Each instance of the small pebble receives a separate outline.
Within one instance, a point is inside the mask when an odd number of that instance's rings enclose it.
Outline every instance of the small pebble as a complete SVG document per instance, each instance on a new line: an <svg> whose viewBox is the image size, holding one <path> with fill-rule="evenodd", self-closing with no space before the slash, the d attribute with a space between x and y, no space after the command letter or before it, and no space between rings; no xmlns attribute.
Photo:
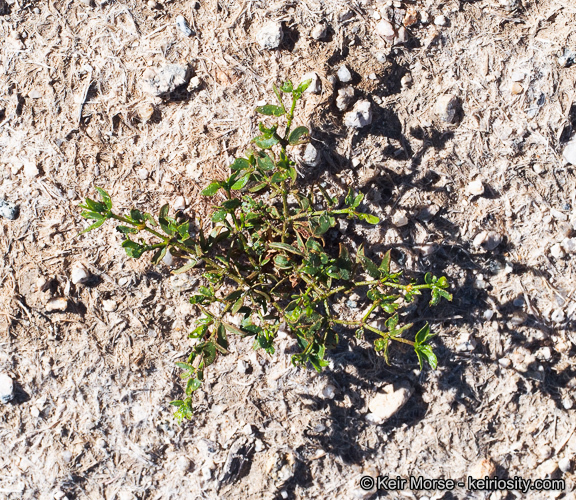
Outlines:
<svg viewBox="0 0 576 500"><path fill-rule="evenodd" d="M435 113L441 121L448 123L453 123L455 120L458 112L460 108L460 104L459 99L455 96L451 94L447 94L439 97L436 103L435 108Z"/></svg>
<svg viewBox="0 0 576 500"><path fill-rule="evenodd" d="M306 165L311 167L315 167L319 164L320 160L320 156L319 152L315 146L310 143L307 143L306 147L302 156L302 162Z"/></svg>
<svg viewBox="0 0 576 500"><path fill-rule="evenodd" d="M104 311L109 312L113 312L117 310L118 306L117 302L113 300L103 300L102 303L102 307Z"/></svg>
<svg viewBox="0 0 576 500"><path fill-rule="evenodd" d="M49 312L61 311L62 312L66 310L68 306L68 302L66 298L62 297L57 297L49 300L46 306L46 310Z"/></svg>
<svg viewBox="0 0 576 500"><path fill-rule="evenodd" d="M498 362L503 368L507 368L511 366L511 362L510 359L504 357L499 359Z"/></svg>
<svg viewBox="0 0 576 500"><path fill-rule="evenodd" d="M336 389L334 385L328 384L323 388L322 393L323 397L327 398L328 399L332 399L334 398L336 393Z"/></svg>
<svg viewBox="0 0 576 500"><path fill-rule="evenodd" d="M558 463L553 459L549 459L544 462L538 467L537 472L543 479L546 476L550 476L555 473L557 469L558 471Z"/></svg>
<svg viewBox="0 0 576 500"><path fill-rule="evenodd" d="M476 348L477 344L474 338L468 333L463 333L458 339L458 343L455 349L460 352L472 352Z"/></svg>
<svg viewBox="0 0 576 500"><path fill-rule="evenodd" d="M0 403L6 404L12 400L14 396L14 384L12 379L9 375L5 373L0 373Z"/></svg>
<svg viewBox="0 0 576 500"><path fill-rule="evenodd" d="M336 100L336 107L341 111L345 111L348 107L352 101L354 97L354 91L353 87L349 86L338 90L338 94Z"/></svg>
<svg viewBox="0 0 576 500"><path fill-rule="evenodd" d="M138 110L138 114L141 120L145 122L147 122L151 119L154 114L155 110L154 105L150 103L145 103L139 107Z"/></svg>
<svg viewBox="0 0 576 500"><path fill-rule="evenodd" d="M443 15L439 15L434 18L434 23L437 27L438 26L444 27L448 25L448 19Z"/></svg>
<svg viewBox="0 0 576 500"><path fill-rule="evenodd" d="M177 28L186 36L189 37L193 35L194 33L190 27L187 20L182 15L178 15L176 18L176 24Z"/></svg>
<svg viewBox="0 0 576 500"><path fill-rule="evenodd" d="M496 472L496 466L494 462L490 459L482 459L477 462L469 469L468 474L470 476L474 479L484 479L487 475L490 479Z"/></svg>
<svg viewBox="0 0 576 500"><path fill-rule="evenodd" d="M347 67L346 65L342 65L338 70L337 75L339 80L343 83L347 83L351 81L352 79L352 75L350 71Z"/></svg>
<svg viewBox="0 0 576 500"><path fill-rule="evenodd" d="M178 292L182 292L187 291L193 289L196 284L198 283L198 279L190 276L186 274L179 274L170 276L170 283L173 289Z"/></svg>
<svg viewBox="0 0 576 500"><path fill-rule="evenodd" d="M558 62L561 67L569 67L576 63L576 52L570 50L566 48L565 48L562 55L558 58Z"/></svg>
<svg viewBox="0 0 576 500"><path fill-rule="evenodd" d="M144 92L157 97L167 95L179 88L188 83L189 79L189 69L187 65L172 64L168 64L158 68L149 67L144 72L141 85Z"/></svg>
<svg viewBox="0 0 576 500"><path fill-rule="evenodd" d="M251 436L255 433L254 432L252 425L249 423L248 423L243 427L242 432L247 436Z"/></svg>
<svg viewBox="0 0 576 500"><path fill-rule="evenodd" d="M513 82L511 86L510 91L512 95L517 95L521 94L524 90L524 89L521 84L517 82Z"/></svg>
<svg viewBox="0 0 576 500"><path fill-rule="evenodd" d="M70 273L72 283L76 285L84 283L90 279L90 274L84 265L79 262L73 264L71 271L71 275Z"/></svg>
<svg viewBox="0 0 576 500"><path fill-rule="evenodd" d="M191 78L189 83L187 87L188 92L191 92L197 90L201 87L202 83L202 81L199 76L195 76Z"/></svg>
<svg viewBox="0 0 576 500"><path fill-rule="evenodd" d="M475 237L472 244L476 247L483 247L485 250L490 251L494 250L503 242L503 237L499 234L494 231L482 231Z"/></svg>
<svg viewBox="0 0 576 500"><path fill-rule="evenodd" d="M483 318L488 321L490 321L494 315L494 311L490 309L486 309L483 314Z"/></svg>
<svg viewBox="0 0 576 500"><path fill-rule="evenodd" d="M243 360L238 360L237 365L237 369L238 373L243 374L245 374L248 368L248 367L247 363Z"/></svg>
<svg viewBox="0 0 576 500"><path fill-rule="evenodd" d="M170 250L167 250L167 251L162 260L164 264L168 266L172 266L174 264L174 260Z"/></svg>
<svg viewBox="0 0 576 500"><path fill-rule="evenodd" d="M405 90L411 87L413 82L413 79L410 73L406 73L401 79L400 83L403 90Z"/></svg>
<svg viewBox="0 0 576 500"><path fill-rule="evenodd" d="M385 20L381 20L381 21L377 23L375 29L376 33L391 43L393 41L396 34L393 25L389 21Z"/></svg>
<svg viewBox="0 0 576 500"><path fill-rule="evenodd" d="M560 244L563 250L568 253L572 254L576 253L576 238L565 238Z"/></svg>
<svg viewBox="0 0 576 500"><path fill-rule="evenodd" d="M186 457L184 456L180 456L176 461L176 467L179 471L184 472L188 471L190 468L191 464L190 460Z"/></svg>
<svg viewBox="0 0 576 500"><path fill-rule="evenodd" d="M14 220L18 218L20 211L18 206L12 203L7 201L0 198L0 216L1 216L9 220Z"/></svg>
<svg viewBox="0 0 576 500"><path fill-rule="evenodd" d="M147 169L143 168L140 168L136 170L137 177L141 179L141 180L145 180L147 179L149 174L148 173Z"/></svg>
<svg viewBox="0 0 576 500"><path fill-rule="evenodd" d="M558 324L564 322L565 318L565 314L563 310L561 309L558 309L554 310L551 316L552 323L553 322Z"/></svg>
<svg viewBox="0 0 576 500"><path fill-rule="evenodd" d="M69 463L71 462L73 458L73 454L68 450L64 450L62 453L62 458L65 463Z"/></svg>
<svg viewBox="0 0 576 500"><path fill-rule="evenodd" d="M315 94L319 94L321 92L322 88L319 76L316 72L310 72L303 75L301 82L308 80L312 80L310 84L306 90L305 93Z"/></svg>
<svg viewBox="0 0 576 500"><path fill-rule="evenodd" d="M573 399L569 396L567 396L562 399L562 405L564 409L569 410L573 408L574 407L574 403Z"/></svg>
<svg viewBox="0 0 576 500"><path fill-rule="evenodd" d="M572 464L570 459L565 457L565 458L560 459L558 462L558 466L560 470L564 473L570 472L572 467Z"/></svg>
<svg viewBox="0 0 576 500"><path fill-rule="evenodd" d="M372 116L371 105L370 101L364 100L359 100L355 105L352 111L345 113L344 118L344 125L351 128L355 128L359 129L369 125L372 123Z"/></svg>
<svg viewBox="0 0 576 500"><path fill-rule="evenodd" d="M368 407L371 412L367 418L374 423L380 424L386 421L404 406L412 395L412 388L406 383L398 384L397 388L390 384L383 389L383 391L375 395L371 400Z"/></svg>
<svg viewBox="0 0 576 500"><path fill-rule="evenodd" d="M398 29L396 37L394 39L394 45L402 44L406 43L409 39L408 31L407 31L403 26Z"/></svg>
<svg viewBox="0 0 576 500"><path fill-rule="evenodd" d="M406 215L406 212L402 210L397 210L392 216L391 220L393 224L397 227L402 227L407 225L409 221Z"/></svg>
<svg viewBox="0 0 576 500"><path fill-rule="evenodd" d="M538 357L543 360L548 361L552 358L552 353L551 348L547 346L542 348L538 351L537 356Z"/></svg>
<svg viewBox="0 0 576 500"><path fill-rule="evenodd" d="M565 253L561 245L562 244L557 243L553 245L552 245L550 249L550 255L554 258L558 260L563 258L565 257Z"/></svg>
<svg viewBox="0 0 576 500"><path fill-rule="evenodd" d="M256 452L260 452L264 450L265 448L265 446L261 439L256 439L254 443L254 449Z"/></svg>
<svg viewBox="0 0 576 500"><path fill-rule="evenodd" d="M32 99L38 99L42 97L42 95L38 90L34 89L30 92L29 91L28 97Z"/></svg>
<svg viewBox="0 0 576 500"><path fill-rule="evenodd" d="M310 36L316 40L322 40L326 38L327 32L327 27L323 24L317 24L311 31Z"/></svg>
<svg viewBox="0 0 576 500"><path fill-rule="evenodd" d="M576 137L575 137L570 141L569 141L567 145L565 147L563 152L563 156L566 161L572 165L576 165Z"/></svg>
<svg viewBox="0 0 576 500"><path fill-rule="evenodd" d="M148 7L152 10L158 9L161 6L154 0L149 0L147 3Z"/></svg>
<svg viewBox="0 0 576 500"><path fill-rule="evenodd" d="M176 199L173 207L175 211L184 210L186 207L186 202L183 196L180 196L176 198Z"/></svg>
<svg viewBox="0 0 576 500"><path fill-rule="evenodd" d="M283 30L281 22L268 22L260 29L256 36L256 40L262 49L272 50L279 48L283 38Z"/></svg>
<svg viewBox="0 0 576 500"><path fill-rule="evenodd" d="M467 190L470 195L477 196L481 196L484 192L484 185L482 181L480 180L477 180L470 182L467 187Z"/></svg>

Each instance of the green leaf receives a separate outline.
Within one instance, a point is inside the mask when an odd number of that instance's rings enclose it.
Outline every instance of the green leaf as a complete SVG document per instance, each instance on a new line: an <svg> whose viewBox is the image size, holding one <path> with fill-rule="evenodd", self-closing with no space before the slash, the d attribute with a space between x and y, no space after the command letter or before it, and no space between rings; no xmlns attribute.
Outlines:
<svg viewBox="0 0 576 500"><path fill-rule="evenodd" d="M159 264L160 262L165 256L168 250L168 246L166 245L161 248L158 249L154 254L151 260L151 262L155 265Z"/></svg>
<svg viewBox="0 0 576 500"><path fill-rule="evenodd" d="M203 361L205 365L206 366L207 366L211 365L214 361L216 357L216 348L213 343L207 343L203 346L202 350L203 356Z"/></svg>
<svg viewBox="0 0 576 500"><path fill-rule="evenodd" d="M248 173L235 182L231 187L232 190L239 190L244 188L249 181L251 173Z"/></svg>
<svg viewBox="0 0 576 500"><path fill-rule="evenodd" d="M283 172L275 172L270 180L271 183L280 183L286 179L286 174Z"/></svg>
<svg viewBox="0 0 576 500"><path fill-rule="evenodd" d="M286 251L300 256L304 256L304 253L299 250L291 245L284 243L277 242L273 242L268 244L269 248Z"/></svg>
<svg viewBox="0 0 576 500"><path fill-rule="evenodd" d="M354 198L354 199L351 206L353 208L357 208L361 203L364 197L364 194L360 193Z"/></svg>
<svg viewBox="0 0 576 500"><path fill-rule="evenodd" d="M88 232L99 227L103 225L106 220L106 218L101 218L103 219L99 220L82 231L78 234L83 234Z"/></svg>
<svg viewBox="0 0 576 500"><path fill-rule="evenodd" d="M297 176L297 172L295 168L291 166L289 167L288 168L288 174L294 183L295 181L296 183Z"/></svg>
<svg viewBox="0 0 576 500"><path fill-rule="evenodd" d="M209 325L201 325L197 327L188 335L188 338L197 339L203 338L207 331L209 327Z"/></svg>
<svg viewBox="0 0 576 500"><path fill-rule="evenodd" d="M223 327L227 330L244 338L248 334L237 327L233 325L228 323L222 322Z"/></svg>
<svg viewBox="0 0 576 500"><path fill-rule="evenodd" d="M355 212L356 216L360 219L370 224L377 224L381 221L378 217L371 214L361 213Z"/></svg>
<svg viewBox="0 0 576 500"><path fill-rule="evenodd" d="M257 192L263 189L268 186L268 182L262 182L250 188L249 191L250 192L252 193Z"/></svg>
<svg viewBox="0 0 576 500"><path fill-rule="evenodd" d="M159 218L161 218L165 219L168 217L169 209L169 204L164 204L161 208L159 214Z"/></svg>
<svg viewBox="0 0 576 500"><path fill-rule="evenodd" d="M255 138L254 138L252 142L253 142L259 147L263 149L269 149L273 147L275 145L279 143L277 136L267 137L263 135Z"/></svg>
<svg viewBox="0 0 576 500"><path fill-rule="evenodd" d="M257 164L259 168L263 171L267 171L272 170L275 168L274 162L269 155L263 152L261 152L258 156L257 160Z"/></svg>
<svg viewBox="0 0 576 500"><path fill-rule="evenodd" d="M424 327L419 330L415 337L415 343L416 345L425 344L428 340L434 336L435 335L430 332L430 328L428 324L427 323Z"/></svg>
<svg viewBox="0 0 576 500"><path fill-rule="evenodd" d="M302 81L297 88L297 92L301 94L309 87L312 82L312 79Z"/></svg>
<svg viewBox="0 0 576 500"><path fill-rule="evenodd" d="M282 92L289 93L293 91L293 85L291 81L289 80L281 84L280 89Z"/></svg>
<svg viewBox="0 0 576 500"><path fill-rule="evenodd" d="M357 263L361 263L366 271L372 278L376 279L380 279L380 272L378 268L371 259L365 257L364 252L364 248L362 245L357 252Z"/></svg>
<svg viewBox="0 0 576 500"><path fill-rule="evenodd" d="M184 370L190 371L193 372L195 371L195 367L192 364L188 363L180 362L176 362L175 365Z"/></svg>
<svg viewBox="0 0 576 500"><path fill-rule="evenodd" d="M97 202L89 198L85 198L85 203L84 205L80 204L80 207L86 209L90 211L99 213L106 212L107 208L105 204L100 202Z"/></svg>
<svg viewBox="0 0 576 500"><path fill-rule="evenodd" d="M256 108L256 112L257 112L264 115L280 117L284 115L284 111L283 110L280 106L270 105L263 105L265 106L260 106Z"/></svg>
<svg viewBox="0 0 576 500"><path fill-rule="evenodd" d="M211 221L215 222L219 222L223 221L226 217L228 213L225 209L218 209L213 213Z"/></svg>
<svg viewBox="0 0 576 500"><path fill-rule="evenodd" d="M189 395L194 391L201 387L202 382L196 378L190 378L188 381L185 391L187 395Z"/></svg>
<svg viewBox="0 0 576 500"><path fill-rule="evenodd" d="M107 209L110 210L112 207L112 202L110 197L107 192L102 189L103 188L96 187L95 188L101 196Z"/></svg>
<svg viewBox="0 0 576 500"><path fill-rule="evenodd" d="M308 134L309 134L309 130L305 127L304 126L300 126L300 127L295 128L290 134L288 141L290 145L294 145L299 144L302 137Z"/></svg>
<svg viewBox="0 0 576 500"><path fill-rule="evenodd" d="M241 206L242 202L238 199L230 199L222 203L222 206L227 210L234 210L240 206Z"/></svg>
<svg viewBox="0 0 576 500"><path fill-rule="evenodd" d="M283 255L279 254L274 257L274 262L276 267L280 269L290 269L292 266L290 260Z"/></svg>
<svg viewBox="0 0 576 500"><path fill-rule="evenodd" d="M218 181L214 181L200 193L205 196L212 196L217 193L220 188L222 184L222 183Z"/></svg>
<svg viewBox="0 0 576 500"><path fill-rule="evenodd" d="M231 310L232 314L237 314L240 309L242 308L245 298L246 297L242 296L241 297L237 299L233 306Z"/></svg>
<svg viewBox="0 0 576 500"><path fill-rule="evenodd" d="M387 275L390 271L391 254L391 250L389 249L384 256L381 263L379 267L379 270Z"/></svg>
<svg viewBox="0 0 576 500"><path fill-rule="evenodd" d="M415 351L417 355L419 361L420 369L423 369L423 361L426 360L433 370L437 368L437 358L432 349L430 345L421 346L415 347Z"/></svg>
<svg viewBox="0 0 576 500"><path fill-rule="evenodd" d="M116 230L123 234L136 234L139 232L137 228L125 226L123 225L118 225L117 227L116 225Z"/></svg>
<svg viewBox="0 0 576 500"><path fill-rule="evenodd" d="M136 209L131 209L130 212L130 217L134 222L139 223L144 222L144 217L140 210Z"/></svg>
<svg viewBox="0 0 576 500"><path fill-rule="evenodd" d="M230 169L234 171L239 171L244 169L248 169L250 167L250 163L247 159L243 158L238 158L230 165Z"/></svg>
<svg viewBox="0 0 576 500"><path fill-rule="evenodd" d="M127 255L136 259L140 258L142 254L146 251L146 247L135 242L129 239L127 239L122 242L121 246L125 249Z"/></svg>

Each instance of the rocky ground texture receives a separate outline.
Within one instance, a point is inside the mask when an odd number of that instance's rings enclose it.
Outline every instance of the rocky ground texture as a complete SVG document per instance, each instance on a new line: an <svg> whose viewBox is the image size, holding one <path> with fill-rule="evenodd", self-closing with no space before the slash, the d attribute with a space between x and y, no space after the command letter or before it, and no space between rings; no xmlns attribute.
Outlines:
<svg viewBox="0 0 576 500"><path fill-rule="evenodd" d="M575 365L576 142L570 142L576 127L576 6L564 0L266 1L0 0L0 371L0 498L14 499L371 498L576 498L574 468L576 458ZM412 272L446 274L455 301L430 311L423 300L411 313L414 321L429 321L435 331L439 369L420 371L414 355L396 355L388 367L367 342L350 337L329 355L330 365L321 375L289 364L294 341L284 335L274 356L252 350L250 339L235 339L229 354L210 370L192 422L177 425L169 401L183 394L175 362L183 360L189 347L188 331L197 312L186 299L198 284L194 276L170 276L175 261L156 266L127 258L112 227L78 237L85 225L77 205L99 185L111 193L117 206L155 212L166 201L203 220L211 208L199 194L210 178L223 178L232 159L243 152L258 129L254 107L272 98L272 84L308 75L314 79L297 119L311 129L311 144L299 152L301 181L321 180L336 194L353 185L366 193L366 208L382 218L378 227L358 229L374 253L393 247L396 261ZM359 477L379 475L456 479L486 476L565 479L565 490L544 492L399 491L386 494L360 489Z"/></svg>

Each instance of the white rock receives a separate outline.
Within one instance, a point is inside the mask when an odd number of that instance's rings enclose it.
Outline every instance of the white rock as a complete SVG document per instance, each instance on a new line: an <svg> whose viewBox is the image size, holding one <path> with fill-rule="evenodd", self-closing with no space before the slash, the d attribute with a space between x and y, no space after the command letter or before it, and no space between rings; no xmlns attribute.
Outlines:
<svg viewBox="0 0 576 500"><path fill-rule="evenodd" d="M572 467L571 460L568 458L563 458L558 461L558 466L560 470L564 473L570 472L570 471Z"/></svg>
<svg viewBox="0 0 576 500"><path fill-rule="evenodd" d="M6 404L13 399L14 395L14 386L12 378L6 373L0 373L0 403Z"/></svg>
<svg viewBox="0 0 576 500"><path fill-rule="evenodd" d="M494 231L482 231L475 237L472 244L476 247L483 247L486 251L491 251L495 249L500 245L503 240L502 236Z"/></svg>
<svg viewBox="0 0 576 500"><path fill-rule="evenodd" d="M182 292L190 290L198 283L198 279L190 276L186 274L179 274L170 276L170 283L172 287L175 291Z"/></svg>
<svg viewBox="0 0 576 500"><path fill-rule="evenodd" d="M498 362L503 368L507 368L510 367L511 363L510 359L503 357L498 360Z"/></svg>
<svg viewBox="0 0 576 500"><path fill-rule="evenodd" d="M171 64L158 68L147 68L143 75L142 88L143 91L154 96L161 96L169 94L178 88L188 83L189 77L189 71L186 66L177 64Z"/></svg>
<svg viewBox="0 0 576 500"><path fill-rule="evenodd" d="M377 34L384 38L388 41L392 42L395 36L395 31L393 26L388 20L382 20L376 24L375 30Z"/></svg>
<svg viewBox="0 0 576 500"><path fill-rule="evenodd" d="M147 169L143 168L140 168L136 170L136 172L137 176L142 180L146 180L148 177L148 173Z"/></svg>
<svg viewBox="0 0 576 500"><path fill-rule="evenodd" d="M178 196L180 197L177 197L174 203L174 207L173 207L175 211L182 210L184 210L186 207L186 202L184 197L182 196Z"/></svg>
<svg viewBox="0 0 576 500"><path fill-rule="evenodd" d="M245 435L250 436L251 436L255 433L254 432L252 425L249 423L248 423L243 427L242 431Z"/></svg>
<svg viewBox="0 0 576 500"><path fill-rule="evenodd" d="M190 468L191 464L190 460L186 457L184 456L180 456L176 461L176 467L179 471L184 472L188 471Z"/></svg>
<svg viewBox="0 0 576 500"><path fill-rule="evenodd" d="M315 167L319 164L320 160L320 155L318 150L311 143L307 143L306 147L302 156L302 160L304 164L311 167Z"/></svg>
<svg viewBox="0 0 576 500"><path fill-rule="evenodd" d="M201 87L202 83L202 81L199 76L195 76L191 78L187 87L187 90L190 92L197 90Z"/></svg>
<svg viewBox="0 0 576 500"><path fill-rule="evenodd" d="M469 333L464 333L458 337L458 344L455 349L460 352L471 352L475 349L477 344L475 340Z"/></svg>
<svg viewBox="0 0 576 500"><path fill-rule="evenodd" d="M256 40L263 49L269 49L267 50L277 49L280 45L283 38L283 34L282 23L273 21L265 24L259 31L256 36Z"/></svg>
<svg viewBox="0 0 576 500"><path fill-rule="evenodd" d="M409 222L405 211L401 210L397 210L392 216L391 220L393 224L397 227L401 227L406 226Z"/></svg>
<svg viewBox="0 0 576 500"><path fill-rule="evenodd" d="M397 35L394 39L394 45L407 43L406 42L410 39L409 38L408 32L403 26L398 29L397 34Z"/></svg>
<svg viewBox="0 0 576 500"><path fill-rule="evenodd" d="M323 397L327 398L328 399L332 399L334 398L336 393L336 387L330 384L328 384L323 388L322 393Z"/></svg>
<svg viewBox="0 0 576 500"><path fill-rule="evenodd" d="M568 220L568 216L564 213L560 211L553 208L553 209L550 210L550 215L555 219L559 221L566 221Z"/></svg>
<svg viewBox="0 0 576 500"><path fill-rule="evenodd" d="M435 113L441 121L448 123L454 123L457 113L459 109L459 101L457 97L451 94L447 94L439 97L436 103L435 108Z"/></svg>
<svg viewBox="0 0 576 500"><path fill-rule="evenodd" d="M361 100L356 103L352 111L345 113L344 118L344 125L348 127L355 128L362 128L371 124L372 122L372 118L371 103L366 100Z"/></svg>
<svg viewBox="0 0 576 500"><path fill-rule="evenodd" d="M347 67L346 65L342 65L338 70L337 75L339 80L343 83L347 83L351 81L352 79L352 75L350 71Z"/></svg>
<svg viewBox="0 0 576 500"><path fill-rule="evenodd" d="M321 24L317 24L311 31L310 36L315 39L317 40L321 40L325 38L327 34L327 29L325 25Z"/></svg>
<svg viewBox="0 0 576 500"><path fill-rule="evenodd" d="M185 36L189 37L193 35L194 33L191 29L186 19L182 15L178 15L175 22L177 27Z"/></svg>
<svg viewBox="0 0 576 500"><path fill-rule="evenodd" d="M576 238L566 238L559 244L561 245L563 250L567 252L572 254L576 253Z"/></svg>
<svg viewBox="0 0 576 500"><path fill-rule="evenodd" d="M575 137L570 141L569 141L565 148L564 147L563 156L566 161L572 165L576 165L576 137Z"/></svg>
<svg viewBox="0 0 576 500"><path fill-rule="evenodd" d="M484 192L484 185L482 181L480 180L477 180L470 182L467 187L467 190L469 194L475 196L479 196L483 194Z"/></svg>
<svg viewBox="0 0 576 500"><path fill-rule="evenodd" d="M431 255L436 251L437 247L436 245L432 243L433 244L426 244L419 247L419 251L421 255L426 257Z"/></svg>
<svg viewBox="0 0 576 500"><path fill-rule="evenodd" d="M39 170L35 163L29 160L25 160L23 161L24 169L24 174L28 179L32 179L38 176L39 174Z"/></svg>
<svg viewBox="0 0 576 500"><path fill-rule="evenodd" d="M561 244L557 243L553 245L552 245L550 249L550 255L556 259L561 259L565 257L565 253L563 249Z"/></svg>
<svg viewBox="0 0 576 500"><path fill-rule="evenodd" d="M247 370L247 363L243 360L238 360L237 365L237 369L238 373L243 374L245 374Z"/></svg>
<svg viewBox="0 0 576 500"><path fill-rule="evenodd" d="M174 260L170 250L167 250L167 251L162 260L164 264L168 266L172 266L174 264Z"/></svg>
<svg viewBox="0 0 576 500"><path fill-rule="evenodd" d="M491 477L496 473L496 466L491 459L482 459L477 462L469 469L468 474L470 476L474 479L482 479L486 477L486 476Z"/></svg>
<svg viewBox="0 0 576 500"><path fill-rule="evenodd" d="M84 265L79 262L75 262L72 267L70 276L73 284L80 284L84 283L89 280L90 274Z"/></svg>
<svg viewBox="0 0 576 500"><path fill-rule="evenodd" d="M546 476L551 476L558 468L558 463L553 459L549 459L544 462L538 467L537 471L540 476L540 477L544 478Z"/></svg>
<svg viewBox="0 0 576 500"><path fill-rule="evenodd" d="M548 361L552 358L552 353L550 347L546 346L538 350L537 357L543 360Z"/></svg>
<svg viewBox="0 0 576 500"><path fill-rule="evenodd" d="M117 310L118 306L117 302L113 300L103 300L102 303L102 307L104 311L109 312L113 312Z"/></svg>
<svg viewBox="0 0 576 500"><path fill-rule="evenodd" d="M0 198L0 216L5 218L9 220L13 220L17 219L20 211L18 206L8 201L4 200Z"/></svg>
<svg viewBox="0 0 576 500"><path fill-rule="evenodd" d="M354 91L353 87L349 86L338 90L338 94L336 100L336 107L341 111L345 111L348 107L354 97Z"/></svg>
<svg viewBox="0 0 576 500"><path fill-rule="evenodd" d="M434 20L434 24L438 26L447 26L448 24L448 19L443 15L437 15Z"/></svg>
<svg viewBox="0 0 576 500"><path fill-rule="evenodd" d="M396 413L409 400L412 395L412 388L407 384L399 384L397 390L391 384L385 388L383 392L377 394L369 403L370 419L375 423L383 423Z"/></svg>
<svg viewBox="0 0 576 500"><path fill-rule="evenodd" d="M66 310L68 306L68 302L66 298L62 297L56 297L49 300L46 306L46 310L49 312L60 311L64 311Z"/></svg>
<svg viewBox="0 0 576 500"><path fill-rule="evenodd" d="M265 446L261 439L256 439L254 445L254 449L256 452L260 452L264 450L265 448Z"/></svg>
<svg viewBox="0 0 576 500"><path fill-rule="evenodd" d="M554 310L551 316L551 318L552 322L557 323L562 323L565 319L565 314L563 310L561 309L557 309L555 310Z"/></svg>
<svg viewBox="0 0 576 500"><path fill-rule="evenodd" d="M304 93L319 94L321 91L321 84L319 76L316 72L310 72L303 75L301 82L308 80L312 80L310 84Z"/></svg>
<svg viewBox="0 0 576 500"><path fill-rule="evenodd" d="M574 403L573 399L569 396L567 396L562 399L562 407L563 405L564 409L569 410L573 408L574 407Z"/></svg>

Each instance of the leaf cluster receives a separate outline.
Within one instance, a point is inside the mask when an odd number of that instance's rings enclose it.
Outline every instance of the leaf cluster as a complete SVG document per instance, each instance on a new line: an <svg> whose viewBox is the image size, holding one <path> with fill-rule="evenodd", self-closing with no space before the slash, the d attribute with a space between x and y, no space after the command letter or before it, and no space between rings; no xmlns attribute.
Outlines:
<svg viewBox="0 0 576 500"><path fill-rule="evenodd" d="M309 364L319 371L329 363L325 358L326 350L336 345L342 332L352 329L361 337L367 329L378 336L373 345L388 361L390 344L400 341L413 347L422 369L425 360L434 369L438 364L430 343L432 336L428 324L420 329L412 341L407 336L413 324L400 324L400 309L425 290L431 290L430 305L435 305L443 298L451 301L446 278L427 274L421 284L403 281L401 272L391 272L391 250L377 263L367 256L363 246L353 253L343 243L334 249L326 242L326 235L342 217L369 224L379 224L378 217L362 211L363 194L350 191L343 200L334 199L319 183L305 190L298 185L296 163L287 155L287 148L307 141L310 133L305 126L292 127L296 105L311 81L295 86L289 81L273 89L278 103L255 108L258 113L269 118L284 118L286 125L258 123L260 134L252 140L254 147L232 162L228 179L212 181L201 193L215 200L211 228L196 227L179 215L170 217L168 204L162 207L157 218L134 209L124 216L113 213L110 196L99 187L102 202L87 199L81 207L83 216L95 221L85 232L100 226L109 218L122 223L116 227L124 236L123 246L129 256L138 258L148 251L153 252L152 261L157 264L168 252L188 260L176 273L186 272L195 267L202 269L203 283L189 300L201 312L189 337L194 344L186 362L177 363L186 382L185 398L171 403L178 408L176 418L180 420L192 417L192 394L202 386L206 368L228 352L229 334L253 338L254 347L274 354L274 341L281 327L296 338L301 351L291 357L294 365ZM367 308L360 319L342 319L337 312L337 307L349 294L362 288L367 299ZM383 329L373 320L386 317ZM148 243L143 234L155 237L156 243Z"/></svg>

